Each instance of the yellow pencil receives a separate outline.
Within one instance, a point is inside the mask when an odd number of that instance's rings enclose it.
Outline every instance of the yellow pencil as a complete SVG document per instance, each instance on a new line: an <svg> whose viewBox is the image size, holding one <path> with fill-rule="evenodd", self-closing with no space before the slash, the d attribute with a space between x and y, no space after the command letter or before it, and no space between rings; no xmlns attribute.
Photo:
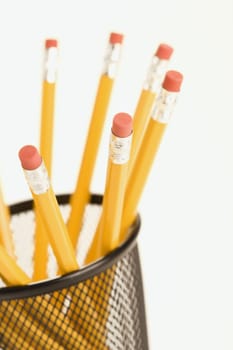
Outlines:
<svg viewBox="0 0 233 350"><path fill-rule="evenodd" d="M128 165L132 136L132 119L130 115L126 113L119 113L114 116L110 137L109 156L107 169L105 189L103 198L102 213L91 245L85 260L85 264L91 263L103 256L107 255L109 253L114 249L118 247L120 238L121 219L128 171ZM115 268L112 272L112 280L109 275L108 289L104 285L104 281L101 277L98 281L98 285L105 290L105 302L108 304L112 289L112 284L114 280ZM98 321L106 326L109 314L109 310L107 307L105 311L98 314ZM96 310L102 303L101 296L95 300Z"/></svg>
<svg viewBox="0 0 233 350"><path fill-rule="evenodd" d="M57 74L57 63L58 55L57 40L53 39L47 39L45 43L44 78L42 92L42 103L40 137L40 151L47 169L50 178L51 177L52 167L53 132L55 102L55 93ZM45 279L47 276L48 250L48 239L43 225L36 211L36 218L35 243L35 247L33 259L34 266L32 279L35 281Z"/></svg>
<svg viewBox="0 0 233 350"><path fill-rule="evenodd" d="M8 286L27 285L32 281L23 270L18 266L16 262L7 252L4 247L0 246L0 274L4 281ZM5 311L4 313L7 322L12 322L15 317L20 324L21 319L17 319L18 312L16 308L20 309L20 304L15 305L13 301L14 306L13 310L8 316ZM33 325L32 321L27 320L27 319L23 313L23 309L20 311L23 322L24 328L28 333L28 328L26 327L27 322L31 325L30 329ZM5 301L1 302L1 307L4 307L4 302L8 313L10 305ZM29 334L26 338L26 340L31 340ZM38 329L37 335L41 336L41 333ZM4 323L4 319L0 322ZM1 308L0 311L1 314Z"/></svg>
<svg viewBox="0 0 233 350"><path fill-rule="evenodd" d="M89 201L90 195L90 187L94 168L101 139L101 136L103 129L112 92L114 82L120 57L123 38L123 35L116 33L111 33L105 59L105 64L103 73L100 78L99 84L91 120L88 132L85 148L84 150L79 173L75 190L71 197L71 209L67 224L69 233L73 246L76 247L82 225L82 221L85 208Z"/></svg>
<svg viewBox="0 0 233 350"><path fill-rule="evenodd" d="M7 251L10 256L15 257L13 237L10 226L10 213L9 209L4 200L2 189L0 184L0 244L1 244L5 247Z"/></svg>
<svg viewBox="0 0 233 350"><path fill-rule="evenodd" d="M3 301L0 307L1 327L6 328L11 335L12 342L15 346L19 335L19 341L21 341L21 349L31 349L29 348L26 347L30 345L32 350L33 349L48 350L52 349L63 350L66 348L61 345L54 339L41 330L41 325L38 325L37 321L24 312L23 308L23 304L21 305L15 301L11 303ZM7 333L6 329L4 333Z"/></svg>
<svg viewBox="0 0 233 350"><path fill-rule="evenodd" d="M26 274L16 263L15 259L10 256L6 250L1 244L0 247L0 275L3 277L4 281L7 281L8 285L14 286L15 285L24 285L30 283L30 279Z"/></svg>
<svg viewBox="0 0 233 350"><path fill-rule="evenodd" d="M175 71L168 71L165 76L160 94L155 105L154 109L142 141L141 147L138 153L133 170L127 184L122 220L121 233L120 241L124 241L128 229L133 222L137 214L138 204L148 176L155 157L159 148L164 132L174 107L178 93L179 93L183 78L182 73Z"/></svg>
<svg viewBox="0 0 233 350"><path fill-rule="evenodd" d="M29 338L29 342L26 340L24 335L20 334L22 325L11 322L8 317L4 318L4 314L1 314L1 312L0 312L1 322L0 327L1 345L4 346L6 345L12 349L19 350L25 349L30 350L35 350L35 348L32 344L28 344L30 343L30 339Z"/></svg>
<svg viewBox="0 0 233 350"><path fill-rule="evenodd" d="M26 145L20 149L19 156L28 184L31 190L35 205L45 227L48 238L58 263L59 270L62 273L67 273L78 270L79 268L76 258L75 252L68 234L67 228L64 222L59 206L52 188L50 184L47 172L41 156L38 151L37 148L31 145ZM61 303L65 302L65 296L63 295L59 296L59 292L55 292L53 296L50 300L51 305L55 305L58 297ZM80 334L83 330L84 334L87 326L89 327L88 323L84 319L80 318L79 322L80 328ZM98 324L97 315L93 307L91 313L93 320L96 320L96 325ZM71 302L71 313L74 309L75 305ZM86 292L81 293L82 297L86 297Z"/></svg>
<svg viewBox="0 0 233 350"><path fill-rule="evenodd" d="M55 104L55 93L57 77L58 48L57 40L53 39L47 39L45 42L45 53L44 72L44 76L42 92L42 104L41 119L40 142L40 151L44 161L48 173L51 177L52 167L52 161L53 139L53 132Z"/></svg>
<svg viewBox="0 0 233 350"><path fill-rule="evenodd" d="M70 239L57 200L50 183L47 171L41 156L38 151L37 148L31 145L26 145L20 149L19 156L23 170L32 194L37 212L38 212L45 227L48 238L58 263L58 266L62 273L67 273L78 269L79 268L74 250Z"/></svg>
<svg viewBox="0 0 233 350"><path fill-rule="evenodd" d="M102 212L98 226L93 241L86 258L86 262L87 264L92 262L104 255L108 254L112 250L118 246L121 222L121 217L122 213L127 176L128 164L132 135L132 119L130 115L126 113L119 113L114 116L110 140L109 159L108 163L105 188L103 200Z"/></svg>
<svg viewBox="0 0 233 350"><path fill-rule="evenodd" d="M21 300L15 301L14 299L11 303L8 301L3 301L0 303L0 315L2 311L5 317L5 319L8 323L11 322L23 325L26 333L27 333L25 341L32 341L32 338L36 337L38 342L41 337L41 342L43 345L41 349L50 349L48 344L52 344L55 348L56 341L46 334L46 327L54 328L54 339L64 338L68 343L70 337L79 344L82 344L87 347L84 349L91 349L87 341L84 337L71 327L71 321L57 308L55 304L51 304L51 297L39 296L33 298L29 298L26 303L21 302ZM0 274L7 286L13 286L26 285L32 282L28 275L19 267L15 260L7 253L5 248L0 245ZM64 349L60 344L56 349ZM59 329L59 336L57 335L56 330ZM33 334L28 331L34 329ZM15 332L17 331L14 325Z"/></svg>
<svg viewBox="0 0 233 350"><path fill-rule="evenodd" d="M158 95L168 64L173 52L173 48L169 45L162 42L158 47L153 57L149 68L144 86L142 90L133 116L134 132L134 136L132 142L130 159L128 167L128 177L130 177L138 151L139 151L140 147L147 124L149 120L150 114L157 95Z"/></svg>

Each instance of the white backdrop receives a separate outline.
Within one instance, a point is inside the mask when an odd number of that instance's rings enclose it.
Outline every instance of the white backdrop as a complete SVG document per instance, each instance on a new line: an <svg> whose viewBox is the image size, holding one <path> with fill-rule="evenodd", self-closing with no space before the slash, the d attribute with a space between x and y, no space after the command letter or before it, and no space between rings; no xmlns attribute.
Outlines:
<svg viewBox="0 0 233 350"><path fill-rule="evenodd" d="M150 60L160 42L166 42L174 47L174 53L169 68L179 70L184 76L182 90L170 124L167 129L140 203L142 226L139 240L141 255L151 350L233 350L233 218L233 173L232 158L233 154L232 121L233 40L233 4L231 0L198 0L194 1L174 0L120 0L76 1L72 0L4 1L0 3L0 40L1 44L0 67L0 114L1 118L0 139L0 175L6 201L10 204L31 197L22 172L17 155L19 148L28 143L37 145L39 134L43 50L44 40L49 37L58 38L60 47L59 73L57 85L53 173L52 182L56 193L70 192L74 189L80 161L109 33L115 31L125 34L124 47L118 77L115 84L104 135L92 185L93 192L102 192L105 178L104 167L106 162L109 127L114 114L123 111L133 114Z"/></svg>

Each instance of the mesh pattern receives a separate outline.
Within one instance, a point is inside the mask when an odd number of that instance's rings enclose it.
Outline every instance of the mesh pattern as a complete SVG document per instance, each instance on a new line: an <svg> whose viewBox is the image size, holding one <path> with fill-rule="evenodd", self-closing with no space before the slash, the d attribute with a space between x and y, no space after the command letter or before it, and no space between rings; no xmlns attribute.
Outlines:
<svg viewBox="0 0 233 350"><path fill-rule="evenodd" d="M78 276L79 272L70 275L67 280L57 287L49 287L49 281L43 292L43 286L46 282L40 283L39 292L30 294L30 287L27 287L26 296L18 296L16 292L25 287L16 289L12 298L4 298L4 288L0 294L0 350L30 349L89 350L100 350L104 349L115 350L148 350L142 282L140 267L140 262L137 245L133 243L125 252L111 260L111 255L105 265L91 270L87 267L81 279ZM16 216L21 220L27 217L27 212ZM32 212L28 211L29 217ZM6 288L5 293L10 289Z"/></svg>

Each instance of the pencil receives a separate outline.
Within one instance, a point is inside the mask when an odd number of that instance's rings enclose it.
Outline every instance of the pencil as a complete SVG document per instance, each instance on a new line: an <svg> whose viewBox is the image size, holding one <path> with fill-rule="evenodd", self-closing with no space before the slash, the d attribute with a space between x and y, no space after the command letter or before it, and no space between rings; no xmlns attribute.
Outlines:
<svg viewBox="0 0 233 350"><path fill-rule="evenodd" d="M44 76L42 91L41 125L40 130L40 151L47 169L49 177L51 177L52 167L53 134L55 99L55 94L57 75L58 43L56 39L47 39L45 42ZM48 250L48 239L43 225L39 217L36 212L36 227L34 239L35 241L35 247L33 259L34 266L33 267L33 274L32 279L35 281L45 279L47 276Z"/></svg>
<svg viewBox="0 0 233 350"><path fill-rule="evenodd" d="M128 165L132 136L132 119L130 115L126 113L117 113L113 119L112 129L110 137L109 157L107 169L105 189L103 199L102 212L92 244L88 252L85 262L87 264L107 254L118 246L119 240L121 220L127 176Z"/></svg>
<svg viewBox="0 0 233 350"><path fill-rule="evenodd" d="M61 345L54 339L41 330L41 326L36 322L37 321L25 313L23 309L23 305L16 304L15 300L12 304L3 301L0 308L1 326L4 330L5 327L5 333L9 332L11 334L12 342L16 348L15 344L21 341L21 349L30 349L29 344L32 349L49 350L53 349L62 350L66 349Z"/></svg>
<svg viewBox="0 0 233 350"><path fill-rule="evenodd" d="M158 151L163 135L173 111L181 86L183 80L183 76L180 72L171 70L166 73L160 94L157 100L148 125L139 151L134 166L132 174L127 183L122 219L121 234L121 242L125 239L128 229L133 222L137 214L137 210L139 202L141 196L147 179L152 165Z"/></svg>
<svg viewBox="0 0 233 350"><path fill-rule="evenodd" d="M26 340L24 335L20 334L21 328L22 326L18 324L15 324L8 319L8 318L4 319L4 314L1 314L1 311L0 313L1 321L0 328L1 346L6 346L10 347L10 349L20 350L24 349L31 350L35 350L35 348L31 343L30 345L30 341Z"/></svg>
<svg viewBox="0 0 233 350"><path fill-rule="evenodd" d="M62 274L78 270L79 268L76 258L74 249L68 234L66 225L65 224L55 195L49 181L48 174L41 156L35 146L27 145L20 149L19 156L23 170L29 186L30 187L36 208L46 229L48 238L58 263L59 270ZM51 305L56 305L57 299L61 302L65 302L65 296L56 291L50 301ZM86 328L90 326L84 319L80 318L78 322L80 326L79 332L82 334L82 332L86 334ZM94 308L92 308L91 315L93 320L98 318ZM72 302L70 307L72 310L75 306ZM81 293L82 298L86 296L85 292ZM98 325L98 320L96 320L96 325Z"/></svg>
<svg viewBox="0 0 233 350"><path fill-rule="evenodd" d="M47 327L55 331L49 334L51 338L55 338L61 345L64 343L64 349L68 348L68 344L72 344L72 349L79 349L81 343L84 349L91 350L92 348L90 344L89 344L87 331L89 324L82 319L75 323L75 320L69 318L67 313L63 313L61 305L65 306L65 295L60 291L55 293L54 291L52 295L42 296L37 296L35 299L29 298L25 307L29 317L30 315L38 322L41 329L46 333ZM39 309L33 305L36 303L39 305ZM96 320L96 327L100 326L99 325ZM59 328L59 334L56 333Z"/></svg>
<svg viewBox="0 0 233 350"><path fill-rule="evenodd" d="M1 244L0 246L0 275L3 277L4 281L7 281L7 284L12 286L17 285L24 285L29 283L30 279L26 274L16 263L15 259L9 255L9 254L6 250Z"/></svg>
<svg viewBox="0 0 233 350"><path fill-rule="evenodd" d="M134 136L132 142L130 159L128 167L128 177L130 177L138 151L140 148L143 137L150 115L153 105L160 90L162 82L164 78L165 73L174 50L169 44L161 43L158 47L153 57L150 65L148 71L144 86L142 90L133 116L134 132Z"/></svg>
<svg viewBox="0 0 233 350"><path fill-rule="evenodd" d="M27 303L25 303L21 300L13 300L10 305L10 301L2 301L0 307L0 316L2 311L6 322L13 322L12 326L15 332L17 331L15 324L16 322L18 325L22 324L26 333L26 341L32 342L32 338L36 337L37 341L41 341L42 345L41 349L50 349L49 347L45 347L47 343L54 347L57 343L52 337L46 334L48 324L52 328L54 328L54 333L53 337L61 342L63 339L68 342L70 337L71 338L86 347L85 349L91 349L91 348L86 339L72 327L69 319L58 309L56 304L51 304L51 299L48 295L47 297L38 295L37 297L27 299ZM0 274L7 286L13 286L26 285L32 282L29 276L22 270L11 256L6 252L5 248L0 245ZM33 333L28 332L31 328L35 329ZM60 345L56 349L65 349ZM59 328L59 335L55 332ZM5 321L2 318L1 322ZM21 327L19 327L20 332Z"/></svg>
<svg viewBox="0 0 233 350"><path fill-rule="evenodd" d="M10 222L10 213L9 208L6 204L4 198L2 189L0 184L0 244L1 244L5 247L7 251L10 256L15 257L14 246L13 236L11 231Z"/></svg>
<svg viewBox="0 0 233 350"><path fill-rule="evenodd" d="M129 160L132 137L132 119L130 115L126 113L117 113L113 119L112 128L110 135L109 154L106 176L106 180L102 207L102 211L93 240L88 251L88 253L85 259L85 264L89 264L108 254L113 250L118 247L120 236L121 220L128 169L127 170ZM108 277L108 286L102 277L98 279L98 286L105 291L104 302L108 305L110 296L112 291L112 286L115 274L115 267ZM109 310L107 306L104 312L98 313L98 319L100 324L104 324L105 328L109 314ZM94 300L96 309L98 311L103 302L101 295ZM88 294L91 295L91 289Z"/></svg>
<svg viewBox="0 0 233 350"><path fill-rule="evenodd" d="M124 194L124 190L127 178L127 165L130 152L130 148L132 135L132 118L126 113L118 113L113 120L112 131L110 135L110 140L109 157L107 169L105 190L102 211L102 215L100 219L98 227L94 235L94 239L88 252L88 254L85 260L85 264L91 263L102 256L108 253L118 245L120 231L121 215L123 204ZM106 329L106 323L108 315L108 312L103 310L101 298L95 295L93 300L93 291L86 285L83 290L86 299L91 299L87 302L91 304L90 312L96 309L95 321L98 325L99 333L103 328ZM111 290L110 284L107 289L104 286L103 276L98 282L99 288L103 288L105 291L105 301L108 300ZM77 318L77 312L73 307L67 312L71 314L71 319Z"/></svg>
<svg viewBox="0 0 233 350"><path fill-rule="evenodd" d="M123 35L118 33L111 33L110 36L105 59L104 69L100 78L89 128L78 177L75 189L71 197L70 203L71 207L70 214L67 223L68 230L73 246L76 247L82 225L82 221L85 209L90 197L90 187L101 138L110 100L120 58L123 39Z"/></svg>
<svg viewBox="0 0 233 350"><path fill-rule="evenodd" d="M76 258L74 249L68 234L67 228L65 224L55 195L49 181L48 175L43 160L36 147L32 145L26 145L20 149L19 156L26 179L31 190L35 205L36 208L45 227L48 238L58 263L59 270L62 274L78 270L79 268ZM55 292L53 297L50 301L51 305L55 305L59 292ZM88 327L88 323L84 320L80 319L81 324L80 329L85 331L85 327ZM97 315L94 310L91 313L93 319L97 319ZM62 294L59 299L64 302L66 297ZM74 308L73 302L71 308Z"/></svg>
<svg viewBox="0 0 233 350"><path fill-rule="evenodd" d="M42 348L46 348L45 344L54 341L42 331L42 326L41 322L47 318L46 325L49 323L55 327L60 329L64 337L68 334L78 339L82 336L70 328L68 321L62 313L56 307L49 304L49 299L47 302L44 297L38 296L36 300L39 306L39 311L33 308L33 305L29 306L31 302L36 302L31 299L25 304L22 302L13 300L12 302L2 301L0 307L0 313L1 315L2 308L7 309L3 312L6 322L13 322L12 327L16 333L16 328L15 323L22 324L26 332L26 341L32 341L32 338L37 337L37 341L41 339L42 344L44 344ZM0 245L0 274L7 286L13 286L26 285L32 282L30 278L18 265L15 260L7 252L5 248ZM29 330L33 328L34 326L34 332L30 334ZM5 320L1 319L2 325ZM63 347L58 348L63 350Z"/></svg>
<svg viewBox="0 0 233 350"><path fill-rule="evenodd" d="M0 307L0 316L1 320L0 329L4 335L5 341L11 339L12 345L16 346L16 342L21 344L21 349L29 349L29 344L34 347L31 348L45 350L56 349L63 350L72 348L73 349L93 350L93 348L83 336L78 333L71 325L68 319L59 310L57 314L55 310L49 311L48 305L52 306L48 303L46 308L45 299L37 300L39 304L45 305L44 310L47 314L43 314L43 309L40 305L40 309L35 311L33 307L33 300L29 298L29 304L25 303L22 301L18 302L14 301L10 303L6 301L2 301Z"/></svg>
<svg viewBox="0 0 233 350"><path fill-rule="evenodd" d="M58 263L58 266L62 273L67 273L78 269L79 268L73 247L68 234L66 225L65 224L55 195L52 188L44 162L36 147L32 145L26 145L20 149L19 156L24 173L33 197L36 209L45 227L48 238Z"/></svg>
<svg viewBox="0 0 233 350"><path fill-rule="evenodd" d="M45 48L44 77L42 91L42 107L41 114L40 147L40 151L44 161L48 173L50 177L52 170L53 136L54 122L55 100L55 94L57 78L58 52L58 44L57 40L53 39L47 39L45 42Z"/></svg>

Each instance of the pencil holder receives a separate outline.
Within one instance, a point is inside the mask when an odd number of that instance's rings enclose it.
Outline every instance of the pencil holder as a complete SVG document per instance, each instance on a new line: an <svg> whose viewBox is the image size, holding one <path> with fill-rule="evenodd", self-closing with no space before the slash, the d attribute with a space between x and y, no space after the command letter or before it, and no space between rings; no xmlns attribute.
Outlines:
<svg viewBox="0 0 233 350"><path fill-rule="evenodd" d="M138 216L134 224L130 229L129 237L121 246L105 257L88 266L84 267L77 271L58 277L49 278L43 281L25 286L9 287L0 287L0 349L4 350L17 349L25 350L30 349L98 350L104 349L117 350L149 350L148 343L144 301L143 286L137 242L137 238L140 226L140 217ZM11 206L12 222L12 227L17 252L18 262L29 275L32 270L32 252L29 245L33 246L34 222L34 213L32 209L33 205L32 201L26 201ZM101 209L102 195L92 195L85 216L83 230L93 230L95 212ZM61 210L68 210L69 195L57 195ZM52 259L56 271L56 263Z"/></svg>

